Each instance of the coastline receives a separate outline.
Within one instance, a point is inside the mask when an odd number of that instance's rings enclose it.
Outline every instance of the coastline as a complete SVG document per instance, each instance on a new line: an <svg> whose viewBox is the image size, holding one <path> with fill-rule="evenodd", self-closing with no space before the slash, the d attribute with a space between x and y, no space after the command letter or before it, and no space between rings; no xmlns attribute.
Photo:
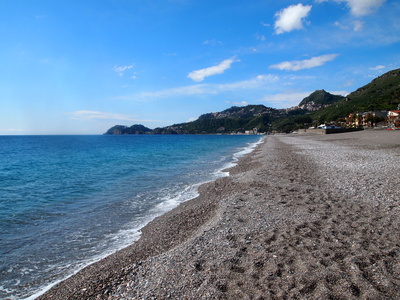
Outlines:
<svg viewBox="0 0 400 300"><path fill-rule="evenodd" d="M291 298L371 298L388 299L400 296L399 231L400 227L399 204L399 168L395 163L400 151L400 134L396 132L358 132L324 136L293 135L269 136L251 153L240 159L235 167L228 169L231 175L203 185L199 189L200 196L185 203L155 219L143 228L141 238L136 243L91 265L52 288L37 299L122 299L167 298L242 299L263 297L268 299Z"/></svg>
<svg viewBox="0 0 400 300"><path fill-rule="evenodd" d="M256 146L262 142L263 137L259 137L254 141L250 142L243 146L237 147L236 152L231 153L227 158L230 157L230 160L226 159L224 164L219 164L217 169L213 170L210 170L209 178L206 178L196 183L193 183L181 193L187 195L183 198L190 200L180 200L176 201L174 196L173 201L175 202L170 201L162 203L162 205L168 208L158 208L154 209L155 212L143 223L141 227L137 227L134 234L138 237L128 246L125 242L125 247L116 249L112 252L108 251L108 253L101 255L87 263L65 277L45 286L34 294L23 299L29 300L38 299L46 294L49 290L54 289L59 285L63 285L64 281L74 281L70 278L76 276L82 278L80 273L85 269L89 268L94 264L101 262L104 263L110 259L114 255L120 252L121 254L130 246L137 243L146 227L155 219L168 214L171 210L176 209L180 205L188 202L197 198L199 194L199 189L201 186L214 181L219 178L223 178L230 175L227 170L235 166L242 157L252 152ZM157 248L163 248L163 246L158 245ZM148 255L153 255L149 251ZM86 278L87 274L82 276ZM195 219L199 219L198 215ZM67 297L63 295L62 297Z"/></svg>

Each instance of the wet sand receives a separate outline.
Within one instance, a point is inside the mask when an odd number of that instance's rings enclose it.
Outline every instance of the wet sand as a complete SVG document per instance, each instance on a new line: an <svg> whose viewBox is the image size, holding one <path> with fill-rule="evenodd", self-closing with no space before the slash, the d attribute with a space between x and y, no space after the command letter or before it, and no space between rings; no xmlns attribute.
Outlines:
<svg viewBox="0 0 400 300"><path fill-rule="evenodd" d="M200 187L200 196L157 218L145 227L141 238L138 242L90 266L56 286L38 299L400 299L400 131L365 131L360 132L326 135L271 135L249 155L239 161L237 166L229 170L231 175Z"/></svg>

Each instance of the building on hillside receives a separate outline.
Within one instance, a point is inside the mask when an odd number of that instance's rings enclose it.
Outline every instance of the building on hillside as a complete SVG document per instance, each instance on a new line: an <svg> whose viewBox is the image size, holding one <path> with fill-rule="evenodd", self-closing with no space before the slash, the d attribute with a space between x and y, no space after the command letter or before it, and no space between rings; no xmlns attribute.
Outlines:
<svg viewBox="0 0 400 300"><path fill-rule="evenodd" d="M362 122L362 119L360 115L356 113L352 113L347 117L345 118L346 122L346 126L349 127L360 127Z"/></svg>
<svg viewBox="0 0 400 300"><path fill-rule="evenodd" d="M346 119L346 125L349 127L373 127L377 126L378 123L385 122L388 115L388 111L370 111L366 112L362 112L350 114Z"/></svg>
<svg viewBox="0 0 400 300"><path fill-rule="evenodd" d="M400 110L391 110L393 111L389 111L388 114L387 118L388 124L391 127L400 128Z"/></svg>

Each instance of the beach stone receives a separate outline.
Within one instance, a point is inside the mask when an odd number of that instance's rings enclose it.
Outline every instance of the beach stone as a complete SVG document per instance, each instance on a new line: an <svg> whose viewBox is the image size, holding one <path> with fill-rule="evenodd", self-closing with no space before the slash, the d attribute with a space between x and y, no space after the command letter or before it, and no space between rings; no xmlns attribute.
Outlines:
<svg viewBox="0 0 400 300"><path fill-rule="evenodd" d="M212 299L400 299L400 221L399 217L400 181L400 165L398 161L400 150L400 132L367 131L330 135L283 135L269 136L250 154L240 160L237 165L229 170L230 175L199 187L200 195L155 220L145 227L141 239L131 246L87 268L53 288L38 299ZM96 282L102 289L96 290L91 284Z"/></svg>

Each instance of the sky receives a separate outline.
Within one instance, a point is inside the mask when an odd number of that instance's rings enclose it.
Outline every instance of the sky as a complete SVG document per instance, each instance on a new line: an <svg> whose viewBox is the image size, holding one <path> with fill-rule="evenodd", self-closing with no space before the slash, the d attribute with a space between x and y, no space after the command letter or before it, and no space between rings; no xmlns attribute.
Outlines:
<svg viewBox="0 0 400 300"><path fill-rule="evenodd" d="M386 72L400 67L400 0L249 0L34 0L0 0L0 135L63 134L101 134L114 125L143 124L151 129L194 120L205 113L222 111L232 106L259 104L275 108L286 108L294 106L315 90L322 89L334 94L346 95Z"/></svg>

